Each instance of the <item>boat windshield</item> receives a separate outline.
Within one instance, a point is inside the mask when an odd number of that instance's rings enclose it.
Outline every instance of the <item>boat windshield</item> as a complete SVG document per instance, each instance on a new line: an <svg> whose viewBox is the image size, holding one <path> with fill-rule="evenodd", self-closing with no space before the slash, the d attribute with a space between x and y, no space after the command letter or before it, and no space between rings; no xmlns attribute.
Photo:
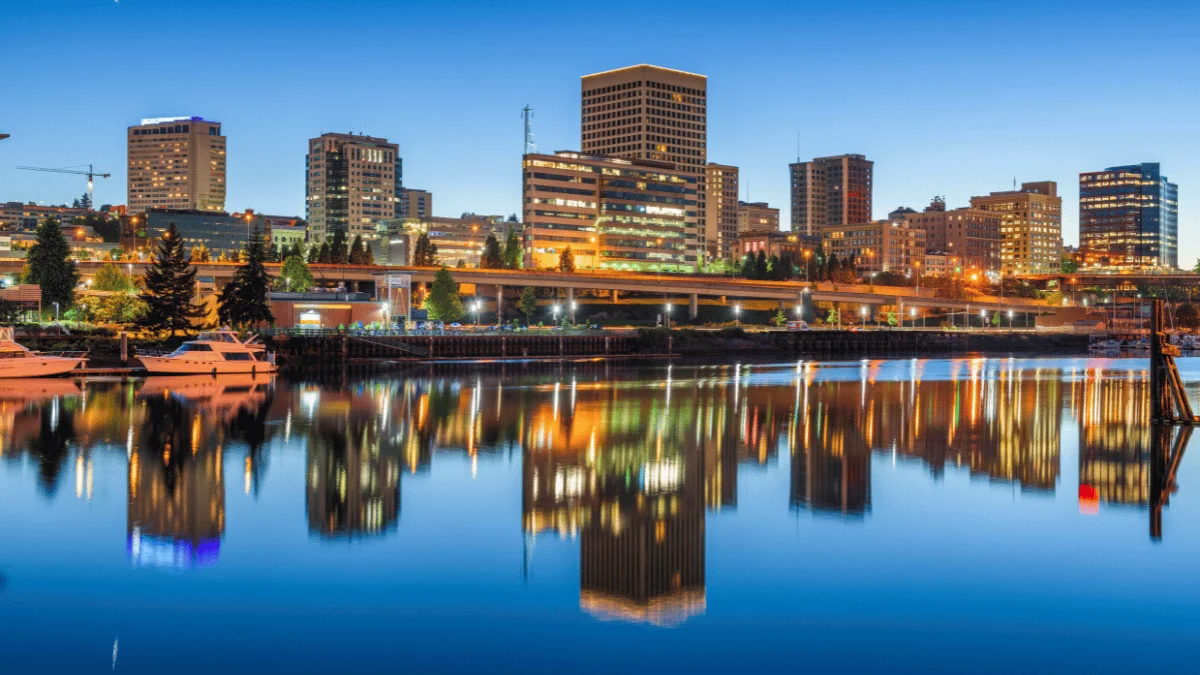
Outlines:
<svg viewBox="0 0 1200 675"><path fill-rule="evenodd" d="M203 332L198 335L198 340L205 341L231 343L239 343L238 339L231 333L219 332Z"/></svg>
<svg viewBox="0 0 1200 675"><path fill-rule="evenodd" d="M176 354L180 354L188 352L209 352L213 351L211 345L193 342L186 342L179 347L174 353Z"/></svg>

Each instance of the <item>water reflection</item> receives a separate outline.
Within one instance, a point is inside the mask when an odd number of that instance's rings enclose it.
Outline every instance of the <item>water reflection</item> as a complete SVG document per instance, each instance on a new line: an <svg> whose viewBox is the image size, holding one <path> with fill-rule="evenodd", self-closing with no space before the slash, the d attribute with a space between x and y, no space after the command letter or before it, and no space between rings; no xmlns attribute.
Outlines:
<svg viewBox="0 0 1200 675"><path fill-rule="evenodd" d="M27 463L46 499L63 498L62 473L74 466L76 500L92 498L96 452L127 458L127 554L132 565L190 569L218 563L227 524L227 491L257 496L274 449L304 453L303 518L314 541L384 537L399 530L403 482L424 479L441 456L467 461L474 476L483 457L508 457L520 462L521 514L511 514L525 539L527 577L538 537L550 537L579 546L579 608L595 617L673 625L706 610L706 520L739 509L739 481L776 467L790 473L778 499L796 512L858 521L871 516L873 482L889 480L888 464L924 467L934 482L960 472L985 485L1006 485L1036 498L1059 491L1067 426L1078 437L1078 485L1066 488L1086 515L1108 504L1148 509L1153 537L1161 536L1161 509L1174 487L1175 437L1157 441L1148 422L1148 376L1138 366L1112 362L963 359L952 361L875 361L829 364L678 366L641 369L586 363L551 371L484 371L433 369L399 377L323 385L248 378L153 378L140 382L76 383L50 380L33 386L0 388L0 455L6 463Z"/></svg>

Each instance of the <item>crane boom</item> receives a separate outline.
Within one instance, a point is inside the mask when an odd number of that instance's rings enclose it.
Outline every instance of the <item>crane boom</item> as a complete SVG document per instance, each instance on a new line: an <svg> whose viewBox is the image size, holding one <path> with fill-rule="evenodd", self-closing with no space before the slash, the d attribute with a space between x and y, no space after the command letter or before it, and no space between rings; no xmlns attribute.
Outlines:
<svg viewBox="0 0 1200 675"><path fill-rule="evenodd" d="M44 172L80 175L87 176L88 182L88 198L90 204L94 204L93 197L93 182L95 177L108 178L112 174L99 172L95 171L93 165L89 164L86 171L78 169L64 168L53 168L22 166L17 167L17 169Z"/></svg>

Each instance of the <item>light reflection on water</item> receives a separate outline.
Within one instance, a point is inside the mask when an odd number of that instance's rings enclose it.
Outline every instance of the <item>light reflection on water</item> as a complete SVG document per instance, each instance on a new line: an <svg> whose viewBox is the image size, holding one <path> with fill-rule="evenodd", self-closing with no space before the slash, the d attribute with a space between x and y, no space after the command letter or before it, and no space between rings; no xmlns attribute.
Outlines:
<svg viewBox="0 0 1200 675"><path fill-rule="evenodd" d="M1186 456L1171 476L1169 445L1149 424L1145 361L1081 359L964 359L761 364L435 366L389 377L306 383L253 379L153 378L140 382L0 382L0 658L17 667L86 668L101 662L119 635L122 670L199 670L281 663L300 670L356 664L422 669L612 670L631 660L668 669L808 669L816 672L1053 670L1066 667L1180 663L1198 645L1200 584L1191 573L1200 550L1200 470ZM1183 359L1184 380L1200 380L1200 370Z"/></svg>

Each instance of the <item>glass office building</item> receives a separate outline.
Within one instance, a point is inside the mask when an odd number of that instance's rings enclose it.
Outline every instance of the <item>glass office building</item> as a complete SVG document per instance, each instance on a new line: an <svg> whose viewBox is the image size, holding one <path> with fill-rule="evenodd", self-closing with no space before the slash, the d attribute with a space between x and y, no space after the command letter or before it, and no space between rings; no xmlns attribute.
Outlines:
<svg viewBox="0 0 1200 675"><path fill-rule="evenodd" d="M1111 167L1105 170L1080 174L1080 246L1084 265L1088 267L1146 269L1176 269L1178 265L1178 188L1161 175L1159 163L1144 163L1136 165Z"/></svg>

